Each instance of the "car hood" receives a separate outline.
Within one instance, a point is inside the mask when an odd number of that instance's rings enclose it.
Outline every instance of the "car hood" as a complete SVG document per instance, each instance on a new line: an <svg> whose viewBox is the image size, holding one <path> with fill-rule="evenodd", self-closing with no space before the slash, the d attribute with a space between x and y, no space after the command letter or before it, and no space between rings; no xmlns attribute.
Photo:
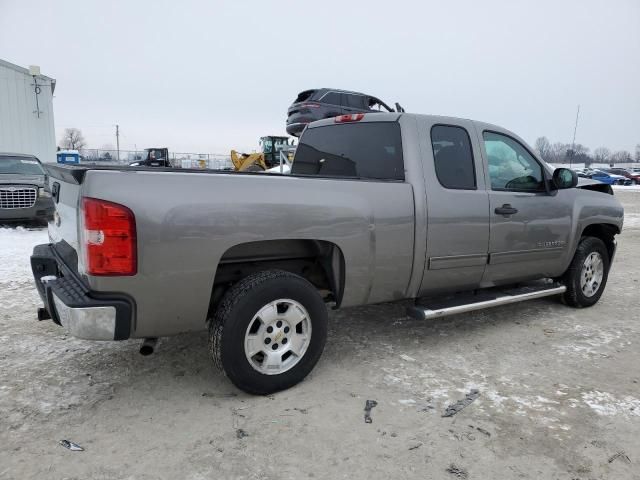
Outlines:
<svg viewBox="0 0 640 480"><path fill-rule="evenodd" d="M35 175L13 174L0 174L0 185L5 185L9 184L14 185L32 185L40 187L43 187L45 182L45 175Z"/></svg>

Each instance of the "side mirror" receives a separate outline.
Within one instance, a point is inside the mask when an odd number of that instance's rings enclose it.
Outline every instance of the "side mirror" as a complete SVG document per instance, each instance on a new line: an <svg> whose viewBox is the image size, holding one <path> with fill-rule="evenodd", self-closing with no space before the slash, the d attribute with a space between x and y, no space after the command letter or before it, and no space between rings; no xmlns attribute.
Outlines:
<svg viewBox="0 0 640 480"><path fill-rule="evenodd" d="M574 188L578 183L578 176L576 172L570 169L564 168L557 168L553 173L553 178L552 176L553 183L557 189L563 189Z"/></svg>

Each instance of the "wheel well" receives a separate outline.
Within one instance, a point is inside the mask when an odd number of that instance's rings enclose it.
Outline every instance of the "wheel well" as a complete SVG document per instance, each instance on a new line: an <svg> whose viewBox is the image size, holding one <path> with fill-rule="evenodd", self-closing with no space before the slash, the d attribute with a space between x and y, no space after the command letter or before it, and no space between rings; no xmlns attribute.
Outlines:
<svg viewBox="0 0 640 480"><path fill-rule="evenodd" d="M619 229L615 225L605 224L593 224L586 227L582 232L582 236L589 236L601 239L605 244L609 254L609 259L613 256L615 248L615 242L614 238L616 234L620 233Z"/></svg>
<svg viewBox="0 0 640 480"><path fill-rule="evenodd" d="M284 239L249 242L233 246L224 253L216 269L211 297L210 308L211 314L230 286L249 275L256 272L271 269L280 269L299 275L306 279L316 287L326 301L334 301L338 307L341 301L344 287L344 258L342 252L338 246L331 242L317 240L295 239Z"/></svg>

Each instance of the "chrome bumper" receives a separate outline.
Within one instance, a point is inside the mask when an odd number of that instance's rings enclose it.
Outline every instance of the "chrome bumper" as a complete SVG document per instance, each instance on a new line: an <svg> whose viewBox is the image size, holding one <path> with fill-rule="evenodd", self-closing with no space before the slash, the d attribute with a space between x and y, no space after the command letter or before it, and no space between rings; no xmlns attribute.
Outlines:
<svg viewBox="0 0 640 480"><path fill-rule="evenodd" d="M115 307L109 306L72 308L68 306L53 292L52 296L55 312L53 315L56 315L61 325L72 335L81 339L98 340L114 340L116 328L116 311Z"/></svg>
<svg viewBox="0 0 640 480"><path fill-rule="evenodd" d="M47 315L39 314L39 319L51 318L54 322L60 325L72 335L79 338L93 340L123 340L130 337L135 305L133 299L122 293L105 293L91 290L71 265L74 265L73 259L67 262L52 244L36 246L31 257L32 270L38 292L43 301Z"/></svg>

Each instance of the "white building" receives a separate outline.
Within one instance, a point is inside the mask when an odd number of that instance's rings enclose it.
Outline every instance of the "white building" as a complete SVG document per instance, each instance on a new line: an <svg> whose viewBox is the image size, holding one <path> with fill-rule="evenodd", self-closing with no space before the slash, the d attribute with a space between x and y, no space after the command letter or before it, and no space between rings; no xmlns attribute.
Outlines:
<svg viewBox="0 0 640 480"><path fill-rule="evenodd" d="M18 66L0 59L0 152L21 153L34 155L44 162L56 162L56 145L52 99L56 83L54 79L40 74L40 68L32 66L28 69Z"/></svg>

